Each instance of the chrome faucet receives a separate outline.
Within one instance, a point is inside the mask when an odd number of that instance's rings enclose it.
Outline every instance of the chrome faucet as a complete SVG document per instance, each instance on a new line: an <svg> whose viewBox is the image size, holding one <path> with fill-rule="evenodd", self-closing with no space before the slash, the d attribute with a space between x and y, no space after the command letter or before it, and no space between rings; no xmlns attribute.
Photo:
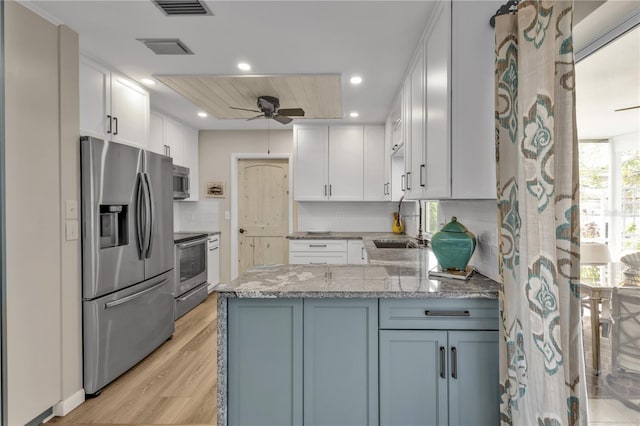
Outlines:
<svg viewBox="0 0 640 426"><path fill-rule="evenodd" d="M424 234L423 228L422 202L418 199L419 211L418 215L405 215L405 217L413 217L418 216L419 219L418 232L416 239L419 244L426 246L428 242ZM401 219L402 215L400 214L401 210L402 203L404 200L404 193L400 199L398 205L398 211L397 209L398 218Z"/></svg>

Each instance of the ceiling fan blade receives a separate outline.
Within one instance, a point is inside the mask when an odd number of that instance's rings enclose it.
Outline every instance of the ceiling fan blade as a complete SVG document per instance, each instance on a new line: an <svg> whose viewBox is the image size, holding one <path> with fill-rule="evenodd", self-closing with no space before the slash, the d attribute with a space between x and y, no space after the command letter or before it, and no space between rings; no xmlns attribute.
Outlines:
<svg viewBox="0 0 640 426"><path fill-rule="evenodd" d="M241 108L237 107L234 107L230 106L229 108L231 109L245 111L260 113L262 111L257 110Z"/></svg>
<svg viewBox="0 0 640 426"><path fill-rule="evenodd" d="M617 109L613 111L615 112L623 111L627 110L636 109L640 108L640 105L637 105L635 106L623 108Z"/></svg>
<svg viewBox="0 0 640 426"><path fill-rule="evenodd" d="M286 116L277 114L279 115L273 115L273 117L272 118L277 121L284 125L288 124L293 121L292 119Z"/></svg>
<svg viewBox="0 0 640 426"><path fill-rule="evenodd" d="M252 117L247 119L246 121L251 121L259 118L263 118L265 116L264 114L260 114L260 115Z"/></svg>
<svg viewBox="0 0 640 426"><path fill-rule="evenodd" d="M302 117L306 114L305 113L303 109L299 108L290 108L284 109L284 108L278 110L278 114L287 116Z"/></svg>

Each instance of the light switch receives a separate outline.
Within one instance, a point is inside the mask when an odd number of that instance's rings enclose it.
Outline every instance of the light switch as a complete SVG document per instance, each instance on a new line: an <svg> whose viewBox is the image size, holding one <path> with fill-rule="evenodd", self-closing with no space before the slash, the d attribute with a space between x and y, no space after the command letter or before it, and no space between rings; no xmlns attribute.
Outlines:
<svg viewBox="0 0 640 426"><path fill-rule="evenodd" d="M225 210L224 215L225 220L230 220L230 211L226 211Z"/></svg>
<svg viewBox="0 0 640 426"><path fill-rule="evenodd" d="M77 200L66 200L65 203L65 218L68 219L78 219L78 213Z"/></svg>
<svg viewBox="0 0 640 426"><path fill-rule="evenodd" d="M68 241L77 240L78 238L78 221L76 220L67 220L65 224L66 236L66 240Z"/></svg>

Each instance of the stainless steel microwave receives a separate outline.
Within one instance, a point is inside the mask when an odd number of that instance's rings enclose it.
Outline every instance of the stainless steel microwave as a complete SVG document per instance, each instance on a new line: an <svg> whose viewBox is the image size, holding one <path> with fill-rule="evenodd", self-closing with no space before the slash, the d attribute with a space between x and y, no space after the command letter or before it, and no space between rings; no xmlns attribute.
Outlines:
<svg viewBox="0 0 640 426"><path fill-rule="evenodd" d="M173 165L173 199L182 200L190 197L190 193L189 168L177 165Z"/></svg>

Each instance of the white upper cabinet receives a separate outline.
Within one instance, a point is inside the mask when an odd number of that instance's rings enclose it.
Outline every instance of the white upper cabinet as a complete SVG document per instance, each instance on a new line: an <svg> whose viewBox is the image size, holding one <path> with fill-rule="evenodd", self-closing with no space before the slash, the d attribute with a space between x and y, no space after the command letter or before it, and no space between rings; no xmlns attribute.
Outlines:
<svg viewBox="0 0 640 426"><path fill-rule="evenodd" d="M364 201L384 201L390 199L390 194L387 193L387 184L390 180L385 179L388 173L387 169L390 168L390 159L389 155L385 155L386 151L385 140L385 128L381 125L366 125L364 129Z"/></svg>
<svg viewBox="0 0 640 426"><path fill-rule="evenodd" d="M80 61L80 130L82 135L91 136L140 147L147 148L150 121L149 98L148 92L132 81L112 72L106 68L86 58L81 56Z"/></svg>
<svg viewBox="0 0 640 426"><path fill-rule="evenodd" d="M390 160L385 154L385 129L383 125L342 125L332 126L294 125L294 198L298 201L383 201L389 198L385 193L385 162Z"/></svg>
<svg viewBox="0 0 640 426"><path fill-rule="evenodd" d="M160 154L172 157L173 164L189 168L190 197L181 201L199 201L199 152L198 131L182 124L175 120L163 114L156 111L152 111L150 121L150 139L148 149Z"/></svg>
<svg viewBox="0 0 640 426"><path fill-rule="evenodd" d="M364 137L363 126L330 126L329 131L329 199L339 201L361 201L363 197L364 177L363 179L364 167Z"/></svg>
<svg viewBox="0 0 640 426"><path fill-rule="evenodd" d="M294 183L294 196L296 200L303 201L315 201L328 199L328 149L329 145L328 136L328 126L300 126L294 125L294 164L295 168Z"/></svg>
<svg viewBox="0 0 640 426"><path fill-rule="evenodd" d="M494 0L487 1L454 1L452 8L452 97L451 101L452 121L451 132L452 164L452 198L466 198L491 199L496 198L496 181L494 93L494 52L495 48L494 29L477 19L478 16L491 16L503 2Z"/></svg>
<svg viewBox="0 0 640 426"><path fill-rule="evenodd" d="M423 158L418 170L421 190L419 198L426 199L448 198L451 194L450 120L449 107L449 61L451 30L450 22L451 12L450 7L439 7L435 13L433 24L427 34L425 46L426 53L425 70L426 82L425 86L426 102L426 126L423 147ZM469 67L466 72L471 72L475 68Z"/></svg>
<svg viewBox="0 0 640 426"><path fill-rule="evenodd" d="M492 199L496 197L495 178L494 101L493 89L494 73L494 30L476 17L489 16L500 6L501 1L439 1L426 28L425 35L417 49L406 77L400 89L402 118L402 131L405 150L405 173L400 177L407 199ZM394 113L389 114L392 122Z"/></svg>

